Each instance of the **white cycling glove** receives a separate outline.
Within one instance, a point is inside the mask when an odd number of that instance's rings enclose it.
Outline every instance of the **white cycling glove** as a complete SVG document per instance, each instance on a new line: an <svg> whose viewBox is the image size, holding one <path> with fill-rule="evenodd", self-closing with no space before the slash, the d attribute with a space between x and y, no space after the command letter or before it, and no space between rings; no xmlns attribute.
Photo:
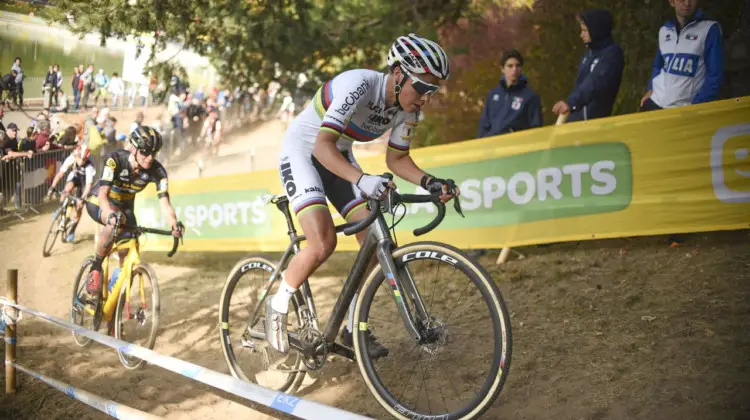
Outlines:
<svg viewBox="0 0 750 420"><path fill-rule="evenodd" d="M381 176L363 174L357 182L356 185L365 196L372 198L379 198L383 196L388 185L389 180Z"/></svg>

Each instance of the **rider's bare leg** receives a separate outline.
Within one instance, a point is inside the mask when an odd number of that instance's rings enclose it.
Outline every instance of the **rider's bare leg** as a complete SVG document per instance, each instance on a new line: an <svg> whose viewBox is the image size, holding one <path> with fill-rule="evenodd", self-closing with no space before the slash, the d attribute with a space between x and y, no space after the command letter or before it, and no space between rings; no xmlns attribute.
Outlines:
<svg viewBox="0 0 750 420"><path fill-rule="evenodd" d="M289 299L294 293L313 272L330 257L336 247L337 241L333 221L328 208L321 206L316 206L305 211L298 216L301 227L307 239L307 245L296 255L291 259L277 293L273 298L272 306L274 310L283 313L288 313Z"/></svg>

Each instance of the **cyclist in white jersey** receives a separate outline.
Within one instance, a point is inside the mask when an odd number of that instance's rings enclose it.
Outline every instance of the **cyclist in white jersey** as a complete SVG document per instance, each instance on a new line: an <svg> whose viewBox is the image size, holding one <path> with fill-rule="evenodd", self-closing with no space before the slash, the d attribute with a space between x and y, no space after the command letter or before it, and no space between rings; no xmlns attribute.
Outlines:
<svg viewBox="0 0 750 420"><path fill-rule="evenodd" d="M446 181L432 176L419 169L409 155L410 137L417 124L420 110L439 89L439 81L448 79L450 72L448 56L436 42L410 34L398 38L391 47L388 56L389 71L385 73L363 69L345 71L323 85L310 103L289 126L283 139L279 170L282 184L307 238L307 246L291 260L277 293L266 301L266 338L271 346L285 354L289 349L286 321L290 298L301 284L333 253L337 242L334 224L326 203L326 197L348 223L367 217L366 197L381 198L390 182L385 177L363 173L352 154L353 141L367 142L376 139L391 128L386 157L387 167L396 175L441 196L444 202L452 198ZM389 351L370 335L368 348L373 357L385 357ZM348 324L342 334L343 344L350 346L355 296L350 309ZM356 236L361 245L366 235L365 230Z"/></svg>
<svg viewBox="0 0 750 420"><path fill-rule="evenodd" d="M53 180L52 184L48 190L47 197L51 196L55 187L64 175L70 170L64 189L64 194L72 194L75 188L75 196L79 198L84 197L89 193L93 185L96 172L95 166L90 160L90 149L84 145L79 145L65 160ZM64 242L72 242L75 238L75 231L81 216L84 202L80 201L76 203L74 216L71 219L73 223ZM65 198L61 197L61 201Z"/></svg>

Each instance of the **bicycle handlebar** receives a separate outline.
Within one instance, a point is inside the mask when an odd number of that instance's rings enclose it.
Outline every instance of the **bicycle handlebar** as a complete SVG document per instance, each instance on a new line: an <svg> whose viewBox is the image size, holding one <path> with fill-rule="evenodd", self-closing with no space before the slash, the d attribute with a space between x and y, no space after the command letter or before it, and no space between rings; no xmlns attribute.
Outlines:
<svg viewBox="0 0 750 420"><path fill-rule="evenodd" d="M124 230L132 231L138 233L149 233L166 236L173 236L172 230L163 230L138 226L133 228L124 228ZM122 214L120 213L116 213L116 221L113 230L113 234L110 243L107 247L108 248L111 243L118 235L117 233L120 227ZM167 256L171 258L176 253L178 246L182 240L182 235L179 238L174 236L173 248L168 252ZM180 222L178 222L178 229L182 232L184 232L184 225Z"/></svg>
<svg viewBox="0 0 750 420"><path fill-rule="evenodd" d="M431 202L437 207L438 211L437 215L431 222L424 226L413 231L414 236L421 236L435 229L443 220L446 214L446 205L441 201L439 196L431 194L399 194L395 190L389 189L387 195L389 201L389 205L392 209L397 203L424 203ZM343 232L347 235L355 234L367 228L377 217L380 213L380 208L379 201L371 198L369 201L370 212L366 218L347 228ZM454 206L457 212L463 217L463 216L457 196L454 200ZM450 182L448 186L450 191L454 192L456 188L454 183ZM382 176L389 179L393 178L392 174L386 173Z"/></svg>
<svg viewBox="0 0 750 420"><path fill-rule="evenodd" d="M433 230L441 223L444 218L446 213L445 204L441 202L439 197L434 195L406 194L401 195L394 191L393 193L396 203L400 202L403 203L424 203L431 202L436 205L438 212L435 218L430 223L420 228L414 229L413 234L416 236L421 236Z"/></svg>
<svg viewBox="0 0 750 420"><path fill-rule="evenodd" d="M171 236L173 235L171 230L164 230L149 228L142 227L138 227L137 230L144 233L149 233L167 236ZM173 247L166 256L171 257L176 253L178 246L182 240L182 236L178 237L174 237ZM184 233L184 225L180 222L178 222L178 229Z"/></svg>

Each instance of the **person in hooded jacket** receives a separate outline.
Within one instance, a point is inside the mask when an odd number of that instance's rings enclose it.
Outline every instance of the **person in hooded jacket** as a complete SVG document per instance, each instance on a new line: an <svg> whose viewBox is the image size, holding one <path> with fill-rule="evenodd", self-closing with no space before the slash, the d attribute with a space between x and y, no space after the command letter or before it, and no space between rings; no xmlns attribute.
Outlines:
<svg viewBox="0 0 750 420"><path fill-rule="evenodd" d="M612 112L614 103L620 87L624 66L624 58L622 50L612 37L612 30L614 25L613 18L608 10L593 9L576 16L581 28L580 37L588 48L579 66L574 88L566 100L558 101L553 107L553 112L558 115L570 113L569 122L586 120L610 116Z"/></svg>
<svg viewBox="0 0 750 420"><path fill-rule="evenodd" d="M528 87L528 82L522 72L523 58L517 50L511 50L504 53L501 61L503 76L498 86L490 90L485 103L478 130L478 138L493 136L542 126L543 122L541 102L539 95Z"/></svg>

